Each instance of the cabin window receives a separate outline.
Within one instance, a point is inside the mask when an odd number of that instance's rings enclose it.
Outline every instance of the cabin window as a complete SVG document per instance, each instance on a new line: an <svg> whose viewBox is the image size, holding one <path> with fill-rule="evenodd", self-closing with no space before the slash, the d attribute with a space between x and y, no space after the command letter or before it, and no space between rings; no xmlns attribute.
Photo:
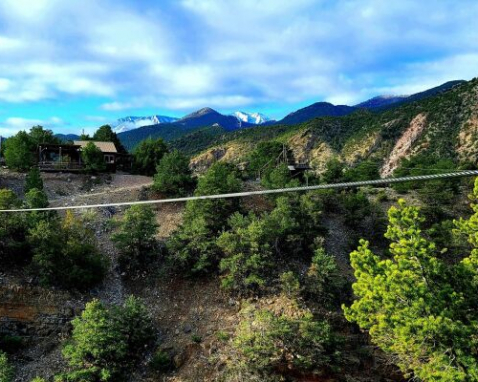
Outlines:
<svg viewBox="0 0 478 382"><path fill-rule="evenodd" d="M112 155L105 155L104 158L106 163L112 164L116 161L114 161L114 156Z"/></svg>

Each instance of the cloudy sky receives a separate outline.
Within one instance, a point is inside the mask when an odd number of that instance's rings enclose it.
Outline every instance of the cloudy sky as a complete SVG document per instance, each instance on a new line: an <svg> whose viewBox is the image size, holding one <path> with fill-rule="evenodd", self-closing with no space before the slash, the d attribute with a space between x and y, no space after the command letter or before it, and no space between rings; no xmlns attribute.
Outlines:
<svg viewBox="0 0 478 382"><path fill-rule="evenodd" d="M378 94L409 94L455 79L470 79L478 75L478 1L474 0L349 0L70 0L0 0L0 134L7 135L35 124L42 124L57 131L79 133L83 127L88 131L123 116L156 114L180 116L207 105L227 114L236 110L259 111L278 119L289 112L314 102L323 100L343 104L354 104Z"/></svg>

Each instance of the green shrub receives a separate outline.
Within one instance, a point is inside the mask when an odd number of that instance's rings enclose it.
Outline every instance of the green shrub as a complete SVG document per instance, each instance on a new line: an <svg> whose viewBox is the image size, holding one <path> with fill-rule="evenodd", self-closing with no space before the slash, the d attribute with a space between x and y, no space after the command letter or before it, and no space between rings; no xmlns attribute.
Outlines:
<svg viewBox="0 0 478 382"><path fill-rule="evenodd" d="M343 279L338 270L336 262L333 256L328 255L325 251L323 247L319 247L315 252L310 265L305 276L305 291L310 299L324 303L329 303L335 300L339 300L338 295L343 288Z"/></svg>
<svg viewBox="0 0 478 382"><path fill-rule="evenodd" d="M88 142L84 148L81 154L83 164L86 172L90 173L94 173L101 172L106 170L106 165L103 152L92 142Z"/></svg>
<svg viewBox="0 0 478 382"><path fill-rule="evenodd" d="M35 188L31 188L25 195L25 199L26 207L29 208L45 208L49 206L48 198L46 194L43 190Z"/></svg>
<svg viewBox="0 0 478 382"><path fill-rule="evenodd" d="M252 214L246 217L236 212L229 220L231 231L227 231L221 234L217 241L217 245L221 248L225 255L220 264L220 269L223 274L222 279L222 287L227 290L239 294L246 294L252 291L256 292L265 286L266 282L266 271L270 263L270 259L272 255L272 251L270 243L271 239L271 233L266 228L266 221Z"/></svg>
<svg viewBox="0 0 478 382"><path fill-rule="evenodd" d="M223 331L218 331L216 334L216 338L220 341L226 342L227 341L230 339L230 335L227 332Z"/></svg>
<svg viewBox="0 0 478 382"><path fill-rule="evenodd" d="M170 238L167 243L168 254L168 258L173 267L191 274L198 274L206 272L216 267L220 257L220 250L216 243L216 236L207 225L205 219L201 218L186 221Z"/></svg>
<svg viewBox="0 0 478 382"><path fill-rule="evenodd" d="M161 350L157 350L154 354L150 362L150 366L154 371L159 372L167 372L173 369L174 368L174 364L171 356L168 352Z"/></svg>
<svg viewBox="0 0 478 382"><path fill-rule="evenodd" d="M247 307L241 311L241 321L236 331L233 345L242 358L250 367L267 375L280 368L290 369L298 371L304 371L319 370L329 364L334 348L334 341L330 326L326 321L316 320L308 310L302 309L292 301L289 307L294 314L278 313L265 309L257 309L252 306Z"/></svg>
<svg viewBox="0 0 478 382"><path fill-rule="evenodd" d="M32 271L39 275L41 283L48 285L58 285L65 288L78 289L87 289L103 279L108 265L106 258L97 250L95 238L93 232L85 226L81 220L75 218L71 211L67 211L65 218L61 222L57 219L53 220L40 220L34 228L30 229L28 239L33 251Z"/></svg>
<svg viewBox="0 0 478 382"><path fill-rule="evenodd" d="M191 337L191 339L193 342L198 344L202 342L202 338L201 336L197 334L193 334Z"/></svg>
<svg viewBox="0 0 478 382"><path fill-rule="evenodd" d="M151 207L146 205L133 205L125 212L124 217L120 224L119 231L112 235L112 240L120 252L119 262L122 268L128 270L134 270L148 265L155 256L157 256L159 250L157 241L155 238L158 226L156 222L156 217Z"/></svg>
<svg viewBox="0 0 478 382"><path fill-rule="evenodd" d="M245 216L238 213L232 215L229 221L230 230L222 233L217 240L217 244L224 253L225 257L220 262L220 269L223 274L222 279L222 287L236 294L248 294L252 292L259 292L266 284L267 279L274 276L275 270L271 265L274 259L287 257L290 261L291 256L302 257L310 256L314 239L321 231L320 220L321 216L320 203L312 196L304 195L299 197L280 197L276 199L276 206L273 211L259 217L252 214Z"/></svg>
<svg viewBox="0 0 478 382"><path fill-rule="evenodd" d="M0 382L13 382L14 378L14 371L13 367L9 364L7 356L4 352L0 351Z"/></svg>
<svg viewBox="0 0 478 382"><path fill-rule="evenodd" d="M267 172L276 165L276 161L278 157L283 151L283 144L279 142L273 141L266 141L264 142L259 142L258 146L245 158L248 162L247 166L247 170L250 176L256 178L261 170L265 173Z"/></svg>
<svg viewBox="0 0 478 382"><path fill-rule="evenodd" d="M292 271L288 271L281 274L280 278L281 288L283 293L287 296L292 298L293 297L298 297L300 293L301 286L298 277Z"/></svg>
<svg viewBox="0 0 478 382"><path fill-rule="evenodd" d="M152 341L154 334L150 319L145 307L135 297L129 297L123 306L116 306L108 308L96 299L88 303L83 313L72 321L73 328L71 341L65 346L63 353L69 364L70 371L58 377L60 381L76 382L91 381L113 381L124 380L127 372L139 359L147 345Z"/></svg>
<svg viewBox="0 0 478 382"><path fill-rule="evenodd" d="M339 183L344 181L345 166L343 162L335 158L333 158L326 163L326 168L324 172L321 177L322 183Z"/></svg>
<svg viewBox="0 0 478 382"><path fill-rule="evenodd" d="M295 187L300 186L300 181L297 179L293 179L290 171L287 164L283 163L268 171L263 174L261 179L261 183L265 188L270 189L277 189L282 188Z"/></svg>
<svg viewBox="0 0 478 382"><path fill-rule="evenodd" d="M153 188L159 192L169 196L184 196L190 192L194 185L194 181L192 177L188 158L181 154L178 150L174 150L173 152L165 154L160 161L156 168L156 173L154 176L154 183Z"/></svg>
<svg viewBox="0 0 478 382"><path fill-rule="evenodd" d="M361 162L354 167L348 168L346 171L345 169L344 178L345 181L363 181L377 179L380 177L379 171L380 167L380 161L368 159Z"/></svg>

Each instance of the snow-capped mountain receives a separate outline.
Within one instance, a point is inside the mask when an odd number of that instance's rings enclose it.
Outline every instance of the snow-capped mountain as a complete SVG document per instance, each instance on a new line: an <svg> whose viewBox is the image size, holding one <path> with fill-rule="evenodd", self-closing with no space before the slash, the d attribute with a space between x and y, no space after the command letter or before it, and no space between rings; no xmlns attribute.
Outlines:
<svg viewBox="0 0 478 382"><path fill-rule="evenodd" d="M120 133L124 132L141 127L146 126L171 123L175 122L179 119L173 117L157 115L146 117L140 117L130 116L123 118L119 119L112 125L113 129L116 133Z"/></svg>
<svg viewBox="0 0 478 382"><path fill-rule="evenodd" d="M270 121L270 119L264 115L260 113L248 113L240 111L238 111L232 114L240 121L253 124L257 124L258 125Z"/></svg>

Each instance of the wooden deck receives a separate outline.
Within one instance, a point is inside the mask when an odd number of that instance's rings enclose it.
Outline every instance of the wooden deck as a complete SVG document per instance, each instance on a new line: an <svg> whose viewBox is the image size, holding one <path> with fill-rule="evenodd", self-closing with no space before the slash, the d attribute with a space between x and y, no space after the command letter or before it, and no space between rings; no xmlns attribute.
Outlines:
<svg viewBox="0 0 478 382"><path fill-rule="evenodd" d="M38 163L38 168L39 166L40 171L50 172L61 171L65 171L78 172L83 170L84 168L83 164L76 162L47 162L43 161Z"/></svg>

